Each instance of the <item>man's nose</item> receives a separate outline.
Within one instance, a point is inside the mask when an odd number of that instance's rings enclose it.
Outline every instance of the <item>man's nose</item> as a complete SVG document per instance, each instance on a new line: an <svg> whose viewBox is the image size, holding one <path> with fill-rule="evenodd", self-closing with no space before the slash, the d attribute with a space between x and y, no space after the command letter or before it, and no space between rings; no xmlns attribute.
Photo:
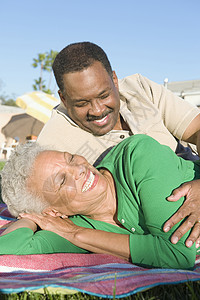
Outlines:
<svg viewBox="0 0 200 300"><path fill-rule="evenodd" d="M101 104L100 100L96 99L98 100L93 100L91 104L91 106L89 110L89 114L91 115L100 116L103 112L104 111L103 104Z"/></svg>

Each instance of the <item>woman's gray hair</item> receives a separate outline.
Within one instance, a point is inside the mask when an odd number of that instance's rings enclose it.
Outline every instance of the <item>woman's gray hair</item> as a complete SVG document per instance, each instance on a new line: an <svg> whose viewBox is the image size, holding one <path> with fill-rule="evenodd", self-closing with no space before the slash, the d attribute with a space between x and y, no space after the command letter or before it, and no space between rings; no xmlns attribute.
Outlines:
<svg viewBox="0 0 200 300"><path fill-rule="evenodd" d="M27 187L27 180L30 176L32 172L34 163L36 158L40 153L49 149L42 147L35 142L33 143L25 143L27 144L17 146L15 150L12 153L9 159L6 163L1 173L2 197L3 201L7 204L8 209L13 216L17 217L20 213L24 212L29 213L41 213L44 208L48 206L48 203L46 202L34 192L29 191Z"/></svg>

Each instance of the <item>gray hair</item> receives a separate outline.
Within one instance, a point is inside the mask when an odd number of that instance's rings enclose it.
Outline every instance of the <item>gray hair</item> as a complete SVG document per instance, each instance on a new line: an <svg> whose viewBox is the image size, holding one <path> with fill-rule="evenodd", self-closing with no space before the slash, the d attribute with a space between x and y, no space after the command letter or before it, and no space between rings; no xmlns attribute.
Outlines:
<svg viewBox="0 0 200 300"><path fill-rule="evenodd" d="M1 179L2 191L2 199L7 205L9 211L13 216L17 217L20 213L24 212L29 213L41 213L44 208L48 206L48 203L46 202L34 192L28 190L27 185L27 180L30 176L32 172L34 163L36 158L40 153L49 149L42 147L35 142L33 143L25 143L27 144L17 146L16 148L12 153L9 159L6 163L1 173L2 181Z"/></svg>

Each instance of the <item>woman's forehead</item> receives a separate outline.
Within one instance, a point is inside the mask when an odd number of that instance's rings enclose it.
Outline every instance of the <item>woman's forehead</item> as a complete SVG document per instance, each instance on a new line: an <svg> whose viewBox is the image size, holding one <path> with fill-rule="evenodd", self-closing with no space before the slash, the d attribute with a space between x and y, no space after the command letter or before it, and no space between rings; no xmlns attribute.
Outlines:
<svg viewBox="0 0 200 300"><path fill-rule="evenodd" d="M64 153L59 151L47 150L49 151L44 151L39 154L36 159L36 163L39 162L37 163L43 164L51 162L53 164L55 163L56 165L56 162L62 160L60 161L64 160L63 161L65 160Z"/></svg>

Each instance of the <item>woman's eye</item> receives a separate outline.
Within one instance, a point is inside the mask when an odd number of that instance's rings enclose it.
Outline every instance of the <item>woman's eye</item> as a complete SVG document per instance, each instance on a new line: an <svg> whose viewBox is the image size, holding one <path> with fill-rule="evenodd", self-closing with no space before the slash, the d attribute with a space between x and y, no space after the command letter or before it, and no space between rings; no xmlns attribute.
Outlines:
<svg viewBox="0 0 200 300"><path fill-rule="evenodd" d="M74 158L74 155L71 155L70 162L72 162Z"/></svg>
<svg viewBox="0 0 200 300"><path fill-rule="evenodd" d="M63 186L65 182L66 178L64 175L63 178L62 178L60 186Z"/></svg>

